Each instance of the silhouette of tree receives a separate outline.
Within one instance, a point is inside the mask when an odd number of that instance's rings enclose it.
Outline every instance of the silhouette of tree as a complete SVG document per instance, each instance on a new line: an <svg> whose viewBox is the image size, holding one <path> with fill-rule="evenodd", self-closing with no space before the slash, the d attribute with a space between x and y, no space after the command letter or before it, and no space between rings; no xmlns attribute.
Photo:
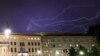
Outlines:
<svg viewBox="0 0 100 56"><path fill-rule="evenodd" d="M69 51L69 56L76 56L76 52L74 48L72 46L71 49Z"/></svg>
<svg viewBox="0 0 100 56"><path fill-rule="evenodd" d="M99 52L100 54L100 52L98 48L99 47L94 46L91 48L90 55L88 56L100 56Z"/></svg>
<svg viewBox="0 0 100 56"><path fill-rule="evenodd" d="M77 51L77 55L81 56L80 55L80 51L84 52L83 56L88 56L89 55L86 48L84 46L80 45L79 46L79 47Z"/></svg>
<svg viewBox="0 0 100 56"><path fill-rule="evenodd" d="M90 26L88 31L87 32L88 35L92 35L97 37L96 38L98 46L100 46L100 22L97 22L99 23L95 23L97 24L93 26Z"/></svg>

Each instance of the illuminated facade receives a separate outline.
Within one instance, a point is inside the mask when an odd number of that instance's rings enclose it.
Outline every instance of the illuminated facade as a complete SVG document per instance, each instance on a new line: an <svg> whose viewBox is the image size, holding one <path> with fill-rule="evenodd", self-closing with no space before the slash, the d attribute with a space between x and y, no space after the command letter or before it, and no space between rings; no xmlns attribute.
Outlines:
<svg viewBox="0 0 100 56"><path fill-rule="evenodd" d="M55 35L24 35L18 34L16 35L10 35L9 38L5 38L7 37L3 35L0 35L0 56L65 56L65 53L62 51L65 49L70 49L71 46L75 47L77 50L77 48L79 44L87 48L88 49L93 45L95 45L95 38L92 36L70 36L66 35L68 36L64 35L63 36Z"/></svg>
<svg viewBox="0 0 100 56"><path fill-rule="evenodd" d="M95 45L95 38L94 38L91 36L43 36L42 39L42 48L43 46L42 50L43 48L43 53L44 55L42 56L64 56L68 55L68 51L72 45L76 50L80 44L81 45L88 49L89 52L91 46L94 45ZM64 50L65 50L65 51L64 52ZM67 50L67 51L66 52L66 50Z"/></svg>
<svg viewBox="0 0 100 56"><path fill-rule="evenodd" d="M9 38L6 38L4 35L0 35L1 38L0 38L0 56L42 56L42 45L41 45L41 37L40 36L27 36L27 35L10 35ZM10 43L8 44L8 42ZM8 51L10 51L8 52ZM9 49L9 50L8 49ZM2 50L2 51L1 51Z"/></svg>

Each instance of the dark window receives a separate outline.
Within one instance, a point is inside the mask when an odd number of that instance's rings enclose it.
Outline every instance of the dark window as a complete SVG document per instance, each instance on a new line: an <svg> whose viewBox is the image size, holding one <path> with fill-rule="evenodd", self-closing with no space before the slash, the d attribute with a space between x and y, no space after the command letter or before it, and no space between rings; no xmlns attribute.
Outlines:
<svg viewBox="0 0 100 56"><path fill-rule="evenodd" d="M25 46L25 44L26 43L22 42L22 46Z"/></svg>
<svg viewBox="0 0 100 56"><path fill-rule="evenodd" d="M52 46L53 47L55 47L54 43Z"/></svg>
<svg viewBox="0 0 100 56"><path fill-rule="evenodd" d="M28 42L28 45L30 45L30 42Z"/></svg>
<svg viewBox="0 0 100 56"><path fill-rule="evenodd" d="M5 53L5 48L4 51Z"/></svg>
<svg viewBox="0 0 100 56"><path fill-rule="evenodd" d="M14 42L14 45L16 45L16 42Z"/></svg>
<svg viewBox="0 0 100 56"><path fill-rule="evenodd" d="M38 46L40 46L40 43L38 41Z"/></svg>
<svg viewBox="0 0 100 56"><path fill-rule="evenodd" d="M11 45L14 45L12 44L14 43L10 42Z"/></svg>
<svg viewBox="0 0 100 56"><path fill-rule="evenodd" d="M21 47L21 42L19 43L20 45Z"/></svg>
<svg viewBox="0 0 100 56"><path fill-rule="evenodd" d="M21 47L20 50L22 52L26 51L24 50L26 49Z"/></svg>
<svg viewBox="0 0 100 56"><path fill-rule="evenodd" d="M30 48L28 50L30 53Z"/></svg>
<svg viewBox="0 0 100 56"><path fill-rule="evenodd" d="M24 42L20 42L20 46L25 46L25 43Z"/></svg>
<svg viewBox="0 0 100 56"><path fill-rule="evenodd" d="M13 52L13 48L11 48L11 52Z"/></svg>
<svg viewBox="0 0 100 56"><path fill-rule="evenodd" d="M37 48L35 48L35 52L37 52Z"/></svg>
<svg viewBox="0 0 100 56"><path fill-rule="evenodd" d="M15 47L15 51L16 53L16 49Z"/></svg>
<svg viewBox="0 0 100 56"><path fill-rule="evenodd" d="M40 48L37 49L40 50Z"/></svg>
<svg viewBox="0 0 100 56"><path fill-rule="evenodd" d="M52 40L53 43L55 40Z"/></svg>
<svg viewBox="0 0 100 56"><path fill-rule="evenodd" d="M33 42L31 44L33 47Z"/></svg>
<svg viewBox="0 0 100 56"><path fill-rule="evenodd" d="M37 45L36 41L35 43L35 47Z"/></svg>
<svg viewBox="0 0 100 56"><path fill-rule="evenodd" d="M32 48L32 52L34 52L34 48Z"/></svg>

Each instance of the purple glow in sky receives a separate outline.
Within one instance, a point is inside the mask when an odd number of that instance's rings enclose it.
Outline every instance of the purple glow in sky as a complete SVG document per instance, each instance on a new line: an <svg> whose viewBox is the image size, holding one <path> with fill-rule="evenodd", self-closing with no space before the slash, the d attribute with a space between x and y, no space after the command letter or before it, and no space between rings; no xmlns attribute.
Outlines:
<svg viewBox="0 0 100 56"><path fill-rule="evenodd" d="M61 32L63 29L63 32L72 33L85 33L88 29L89 26L94 24L99 21L100 21L100 1L98 0L0 0L0 31L2 31L3 27L4 29L7 23L11 28L12 28L15 33L25 33L42 32Z"/></svg>

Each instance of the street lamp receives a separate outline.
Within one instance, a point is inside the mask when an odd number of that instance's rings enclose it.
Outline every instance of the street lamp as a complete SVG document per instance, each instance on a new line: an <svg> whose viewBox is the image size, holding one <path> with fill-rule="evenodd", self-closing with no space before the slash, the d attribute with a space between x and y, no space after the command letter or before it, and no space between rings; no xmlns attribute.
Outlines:
<svg viewBox="0 0 100 56"><path fill-rule="evenodd" d="M79 51L80 56L81 55L84 55L84 52L83 51Z"/></svg>

